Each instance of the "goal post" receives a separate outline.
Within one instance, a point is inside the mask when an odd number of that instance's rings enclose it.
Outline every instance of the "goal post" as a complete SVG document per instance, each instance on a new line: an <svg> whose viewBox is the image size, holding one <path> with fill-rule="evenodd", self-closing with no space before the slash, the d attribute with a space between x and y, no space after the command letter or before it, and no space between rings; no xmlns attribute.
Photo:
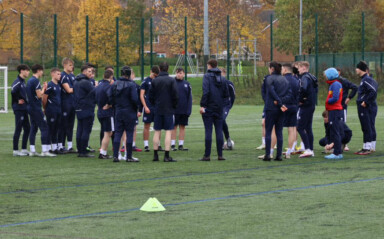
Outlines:
<svg viewBox="0 0 384 239"><path fill-rule="evenodd" d="M0 113L8 113L8 89L8 67L6 66L0 66Z"/></svg>

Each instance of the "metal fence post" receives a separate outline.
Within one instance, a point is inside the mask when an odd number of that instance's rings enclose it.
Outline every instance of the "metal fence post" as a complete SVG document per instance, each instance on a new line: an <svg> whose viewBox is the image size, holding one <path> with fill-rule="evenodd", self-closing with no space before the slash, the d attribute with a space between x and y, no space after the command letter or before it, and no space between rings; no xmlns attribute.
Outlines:
<svg viewBox="0 0 384 239"><path fill-rule="evenodd" d="M24 63L23 58L23 37L24 31L23 33L24 26L23 21L24 15L22 12L20 15L20 63L22 64Z"/></svg>
<svg viewBox="0 0 384 239"><path fill-rule="evenodd" d="M54 39L53 43L54 47L54 66L57 67L57 46L58 48L57 43L57 14L54 14Z"/></svg>
<svg viewBox="0 0 384 239"><path fill-rule="evenodd" d="M362 12L362 37L361 35L362 39L362 60L365 60L365 14L366 13Z"/></svg>
<svg viewBox="0 0 384 239"><path fill-rule="evenodd" d="M227 79L230 80L230 19L228 14L227 17Z"/></svg>
<svg viewBox="0 0 384 239"><path fill-rule="evenodd" d="M318 69L319 71L318 62L318 58L319 52L318 47L319 49L318 36L318 14L316 14L315 17L315 34L316 32L315 41L315 46L316 44L315 53L315 76L318 77Z"/></svg>
<svg viewBox="0 0 384 239"><path fill-rule="evenodd" d="M150 66L152 69L153 63L153 18L150 18Z"/></svg>
<svg viewBox="0 0 384 239"><path fill-rule="evenodd" d="M116 17L116 76L119 77L119 17Z"/></svg>
<svg viewBox="0 0 384 239"><path fill-rule="evenodd" d="M86 62L89 62L89 41L88 43L89 39L89 18L87 14L86 16Z"/></svg>
<svg viewBox="0 0 384 239"><path fill-rule="evenodd" d="M273 61L273 14L271 14L270 17L270 52L271 58L270 56L270 61Z"/></svg>
<svg viewBox="0 0 384 239"><path fill-rule="evenodd" d="M187 74L188 72L188 63L187 59L188 55L188 49L187 32L187 17L185 17L185 55L184 59L185 71L185 80L189 79L188 78Z"/></svg>
<svg viewBox="0 0 384 239"><path fill-rule="evenodd" d="M140 53L141 57L141 80L144 81L144 18L142 18L141 23L141 55Z"/></svg>

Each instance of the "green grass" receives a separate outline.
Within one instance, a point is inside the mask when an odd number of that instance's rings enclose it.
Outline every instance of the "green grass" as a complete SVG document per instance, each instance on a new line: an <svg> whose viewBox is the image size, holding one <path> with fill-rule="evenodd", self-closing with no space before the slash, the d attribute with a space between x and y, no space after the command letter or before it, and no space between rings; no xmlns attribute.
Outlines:
<svg viewBox="0 0 384 239"><path fill-rule="evenodd" d="M204 151L204 129L197 105L194 105L185 144L190 150L186 152L171 152L177 163L152 162L152 153L134 153L142 161L136 164L123 162L115 164L108 160L78 158L73 155L66 155L55 158L36 158L12 157L13 113L1 114L0 137L0 225L97 213L140 208L149 197L155 197L166 206L167 211L155 213L142 212L137 210L59 220L53 220L9 227L0 227L0 238L381 238L384 232L382 225L384 197L383 188L384 151L381 136L384 132L383 113L379 110L377 121L378 138L377 152L369 156L356 156L352 152L362 147L362 135L355 108L349 108L349 124L354 135L349 146L353 151L344 154L345 159L337 161L325 160L317 143L324 133L321 116L322 106L316 109L314 122L315 146L316 158L300 159L296 156L282 162L264 162L255 158L265 152L254 150L260 143L261 132L260 121L262 108L258 106L235 106L228 119L232 138L235 142L235 150L223 152L227 160L218 163L214 149L211 162L198 162ZM98 145L99 123L95 122L90 143L95 149ZM138 128L137 146L142 147L142 122ZM257 194L239 197L227 196ZM179 205L166 204L187 203ZM197 200L218 199L209 201ZM366 179L372 180L359 182Z"/></svg>

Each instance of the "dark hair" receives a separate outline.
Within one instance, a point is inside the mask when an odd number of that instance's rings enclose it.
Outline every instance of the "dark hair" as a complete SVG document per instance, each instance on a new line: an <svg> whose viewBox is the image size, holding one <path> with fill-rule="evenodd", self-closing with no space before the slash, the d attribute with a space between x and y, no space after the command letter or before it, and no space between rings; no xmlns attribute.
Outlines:
<svg viewBox="0 0 384 239"><path fill-rule="evenodd" d="M217 60L213 59L211 59L206 63L209 65L213 68L217 68L218 64Z"/></svg>
<svg viewBox="0 0 384 239"><path fill-rule="evenodd" d="M183 68L180 67L176 69L176 73L183 72L185 72Z"/></svg>
<svg viewBox="0 0 384 239"><path fill-rule="evenodd" d="M160 71L158 66L153 66L151 69L152 72L158 75Z"/></svg>
<svg viewBox="0 0 384 239"><path fill-rule="evenodd" d="M105 70L111 69L114 70L113 66L109 65L105 67Z"/></svg>
<svg viewBox="0 0 384 239"><path fill-rule="evenodd" d="M161 62L159 65L159 68L161 72L168 72L168 70L169 66L167 62L163 61L165 62Z"/></svg>
<svg viewBox="0 0 384 239"><path fill-rule="evenodd" d="M328 118L328 112L326 109L324 112L323 110L322 117L324 118Z"/></svg>
<svg viewBox="0 0 384 239"><path fill-rule="evenodd" d="M55 67L51 69L50 73L56 72L60 72L60 69Z"/></svg>
<svg viewBox="0 0 384 239"><path fill-rule="evenodd" d="M97 68L95 67L97 66L89 62L87 62L83 65L87 65L93 68Z"/></svg>
<svg viewBox="0 0 384 239"><path fill-rule="evenodd" d="M17 70L19 73L23 70L27 70L30 71L30 70L29 66L25 64L22 64L17 66Z"/></svg>
<svg viewBox="0 0 384 239"><path fill-rule="evenodd" d="M287 63L283 64L282 66L288 70L290 72L292 72L293 68L291 64Z"/></svg>
<svg viewBox="0 0 384 239"><path fill-rule="evenodd" d="M270 68L274 68L274 72L277 74L281 74L281 70L282 66L280 63L273 61L274 62L270 62L269 67Z"/></svg>
<svg viewBox="0 0 384 239"><path fill-rule="evenodd" d="M110 70L106 70L104 73L104 79L108 79L112 77L113 76L113 72Z"/></svg>
<svg viewBox="0 0 384 239"><path fill-rule="evenodd" d="M31 67L33 73L36 73L40 70L44 71L42 70L44 70L43 66L39 65L40 64L36 64Z"/></svg>
<svg viewBox="0 0 384 239"><path fill-rule="evenodd" d="M90 65L86 63L87 64L85 64L81 67L81 71L82 73L85 69L86 70L90 68L92 68L94 67Z"/></svg>
<svg viewBox="0 0 384 239"><path fill-rule="evenodd" d="M63 66L69 63L72 63L73 65L74 61L73 60L67 57L65 57L64 59L63 57L62 64Z"/></svg>
<svg viewBox="0 0 384 239"><path fill-rule="evenodd" d="M125 76L129 77L131 76L132 70L129 66L124 66L121 70L121 76Z"/></svg>

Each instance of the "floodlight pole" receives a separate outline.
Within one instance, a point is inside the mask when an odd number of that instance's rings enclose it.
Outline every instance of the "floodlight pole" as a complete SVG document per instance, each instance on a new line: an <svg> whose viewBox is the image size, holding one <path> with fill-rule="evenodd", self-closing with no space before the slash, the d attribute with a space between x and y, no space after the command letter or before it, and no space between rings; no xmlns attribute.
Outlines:
<svg viewBox="0 0 384 239"><path fill-rule="evenodd" d="M207 64L209 57L209 34L208 9L208 0L204 0L204 48L203 46L204 54L204 72L208 71L207 70Z"/></svg>

